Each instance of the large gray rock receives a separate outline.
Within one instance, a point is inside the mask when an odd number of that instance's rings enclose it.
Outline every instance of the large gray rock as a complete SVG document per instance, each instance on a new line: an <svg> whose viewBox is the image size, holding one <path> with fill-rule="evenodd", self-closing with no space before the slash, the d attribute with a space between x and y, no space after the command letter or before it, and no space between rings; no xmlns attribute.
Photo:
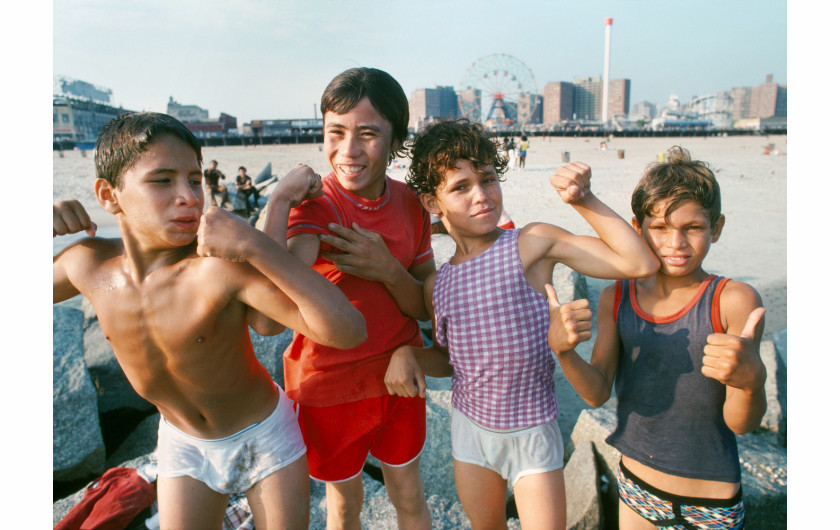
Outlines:
<svg viewBox="0 0 840 530"><path fill-rule="evenodd" d="M552 279L553 284L558 296L558 301L562 304L575 300L587 298L588 294L587 282L586 277L574 270L562 264L557 264L554 268Z"/></svg>
<svg viewBox="0 0 840 530"><path fill-rule="evenodd" d="M105 449L99 422L96 391L85 366L82 330L83 313L79 310L64 306L53 306L53 481L68 481L86 478L104 470L105 458Z"/></svg>
<svg viewBox="0 0 840 530"><path fill-rule="evenodd" d="M778 438L778 443L784 447L786 446L786 416L787 412L786 393L787 378L786 367L781 358L773 340L761 341L760 350L761 359L766 369L767 377L765 384L765 390L767 401L767 409L761 421L761 427L775 433Z"/></svg>
<svg viewBox="0 0 840 530"><path fill-rule="evenodd" d="M427 390L426 404L427 418L427 435L420 462L420 469L426 495L431 496L435 495L448 500L458 500L457 491L455 486L451 442L451 416L452 412L451 401L452 390Z"/></svg>
<svg viewBox="0 0 840 530"><path fill-rule="evenodd" d="M121 465L121 463L135 459L154 452L157 445L157 439L160 417L160 413L153 413L138 424L136 428L131 432L113 454L106 460L106 467L109 468Z"/></svg>
<svg viewBox="0 0 840 530"><path fill-rule="evenodd" d="M773 434L761 430L737 438L741 460L743 496L747 512L747 529L773 530L786 528L787 498L787 473L786 450L778 445ZM614 516L619 501L615 474L620 456L619 452L605 442L605 438L614 430L617 420L614 397L601 407L582 411L572 436L572 441L574 448L591 443L596 451L599 473L605 475L609 482L607 492L608 506L604 507L607 522Z"/></svg>
<svg viewBox="0 0 840 530"><path fill-rule="evenodd" d="M143 398L133 389L116 359L112 347L103 334L98 320L92 320L84 331L85 361L92 380L97 390L99 412L104 413L123 408L134 409L140 411L150 411L154 409L153 405Z"/></svg>
<svg viewBox="0 0 840 530"><path fill-rule="evenodd" d="M283 354L286 349L292 340L293 334L292 330L288 329L278 335L270 336L261 336L252 329L249 328L250 336L256 357L269 373L274 381L282 387L284 386L283 360Z"/></svg>
<svg viewBox="0 0 840 530"><path fill-rule="evenodd" d="M565 466L564 473L566 499L567 529L578 530L602 529L603 517L603 511L599 489L599 477L595 455L591 443L583 443L578 446Z"/></svg>

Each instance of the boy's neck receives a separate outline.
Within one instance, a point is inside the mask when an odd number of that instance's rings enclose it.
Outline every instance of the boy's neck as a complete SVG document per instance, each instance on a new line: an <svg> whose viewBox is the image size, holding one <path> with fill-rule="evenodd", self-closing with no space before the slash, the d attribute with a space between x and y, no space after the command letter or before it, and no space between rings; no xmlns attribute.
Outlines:
<svg viewBox="0 0 840 530"><path fill-rule="evenodd" d="M660 271L652 277L637 280L637 284L641 285L648 290L653 290L659 292L662 296L666 296L674 291L688 288L695 289L710 275L701 268L698 268L688 275L682 276L673 276L664 274Z"/></svg>
<svg viewBox="0 0 840 530"><path fill-rule="evenodd" d="M146 247L134 236L127 230L120 226L121 237L123 245L123 262L126 272L130 274L134 280L140 283L153 272L162 268L173 265L185 259L196 255L197 241L195 240L189 244L181 247L161 248Z"/></svg>
<svg viewBox="0 0 840 530"><path fill-rule="evenodd" d="M467 261L483 253L504 233L503 229L497 227L490 233L479 236L468 236L450 231L449 233L456 245L456 250L450 262L456 264ZM447 231L451 228L447 226Z"/></svg>

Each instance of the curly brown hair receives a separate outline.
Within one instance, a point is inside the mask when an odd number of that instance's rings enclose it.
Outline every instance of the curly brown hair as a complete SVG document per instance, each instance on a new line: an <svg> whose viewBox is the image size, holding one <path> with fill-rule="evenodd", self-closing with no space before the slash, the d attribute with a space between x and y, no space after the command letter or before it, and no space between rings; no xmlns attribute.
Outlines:
<svg viewBox="0 0 840 530"><path fill-rule="evenodd" d="M413 141L409 143L411 163L405 180L409 187L419 193L435 194L438 187L445 179L446 170L454 169L458 160L468 160L475 170L483 173L488 165L493 166L500 181L507 168L507 158L498 151L495 143L481 125L464 119L437 121L417 134Z"/></svg>
<svg viewBox="0 0 840 530"><path fill-rule="evenodd" d="M664 199L668 201L664 217L666 221L673 211L687 202L694 201L707 211L710 222L714 226L721 214L721 193L719 185L707 162L692 160L688 151L679 146L673 146L668 151L666 162L650 164L632 194L631 203L632 210L637 221L641 225L646 217L650 216L656 204Z"/></svg>

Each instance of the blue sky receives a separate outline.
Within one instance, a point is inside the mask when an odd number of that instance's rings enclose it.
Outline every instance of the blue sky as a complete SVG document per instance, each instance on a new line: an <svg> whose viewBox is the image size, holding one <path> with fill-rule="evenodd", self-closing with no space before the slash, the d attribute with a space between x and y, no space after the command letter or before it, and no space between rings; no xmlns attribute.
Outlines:
<svg viewBox="0 0 840 530"><path fill-rule="evenodd" d="M469 65L486 55L509 54L531 68L538 91L549 82L604 74L604 17L612 17L610 77L631 79L631 104L645 100L662 105L673 92L686 102L693 96L761 84L770 73L778 83L787 83L787 6L783 0L698 2L651 0L597 1L515 1L366 0L260 1L60 0L53 3L53 72L113 89L113 102L133 110L165 111L170 95L183 104L197 104L216 116L222 111L237 117L240 125L253 119L311 117L324 87L335 74L354 66L374 66L392 73L409 96L414 89L442 85L459 86Z"/></svg>

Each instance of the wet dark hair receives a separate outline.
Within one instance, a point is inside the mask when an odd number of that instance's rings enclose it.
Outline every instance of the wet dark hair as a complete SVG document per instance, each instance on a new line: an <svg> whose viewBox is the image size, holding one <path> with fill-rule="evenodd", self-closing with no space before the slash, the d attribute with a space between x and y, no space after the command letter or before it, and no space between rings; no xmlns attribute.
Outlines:
<svg viewBox="0 0 840 530"><path fill-rule="evenodd" d="M692 160L688 151L679 146L673 146L668 150L666 162L649 165L633 192L631 200L631 207L637 222L641 225L646 217L651 216L655 205L665 199L667 204L664 216L666 222L673 211L687 202L694 201L707 211L711 225L715 225L721 214L721 191L714 174L707 163L702 161Z"/></svg>
<svg viewBox="0 0 840 530"><path fill-rule="evenodd" d="M321 99L321 110L322 116L329 112L343 115L350 111L363 99L367 97L376 111L390 123L392 128L392 143L389 154L389 163L398 156L405 156L407 152L404 143L408 135L409 107L407 98L401 86L390 74L376 68L360 67L349 69L336 76L325 89Z"/></svg>
<svg viewBox="0 0 840 530"><path fill-rule="evenodd" d="M481 125L464 119L438 121L418 133L410 145L411 162L405 181L409 187L419 193L435 194L438 187L445 179L446 171L454 168L459 160L468 160L475 170L483 173L488 165L493 166L500 181L507 168L507 158L501 155L495 145Z"/></svg>
<svg viewBox="0 0 840 530"><path fill-rule="evenodd" d="M201 145L191 131L182 123L173 117L165 114L152 112L120 114L104 126L97 139L94 158L97 178L105 179L112 186L118 189L122 189L124 173L137 163L141 156L154 141L167 134L185 142L195 153L200 167L202 163Z"/></svg>

